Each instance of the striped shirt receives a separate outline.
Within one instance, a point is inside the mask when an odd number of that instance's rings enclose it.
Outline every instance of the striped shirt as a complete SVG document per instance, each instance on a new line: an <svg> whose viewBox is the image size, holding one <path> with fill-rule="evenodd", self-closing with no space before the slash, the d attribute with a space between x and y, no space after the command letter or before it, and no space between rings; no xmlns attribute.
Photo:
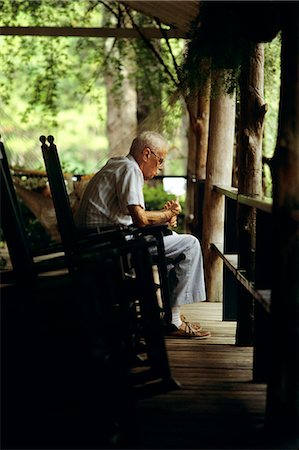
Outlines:
<svg viewBox="0 0 299 450"><path fill-rule="evenodd" d="M138 205L144 208L144 201L143 190L144 180L142 172L138 164L132 155L111 158L101 170L95 174L88 184L84 192L75 216L75 221L77 226L91 228L101 225L116 224L130 225L133 222L128 209L128 205Z"/></svg>

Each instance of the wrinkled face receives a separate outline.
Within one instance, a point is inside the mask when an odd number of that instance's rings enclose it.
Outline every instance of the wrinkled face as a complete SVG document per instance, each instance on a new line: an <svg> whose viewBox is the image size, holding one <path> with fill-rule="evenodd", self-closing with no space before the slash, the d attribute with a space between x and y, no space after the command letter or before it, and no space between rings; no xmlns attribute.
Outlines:
<svg viewBox="0 0 299 450"><path fill-rule="evenodd" d="M143 168L142 173L143 171L144 178L145 180L149 180L153 178L157 175L159 170L161 170L164 162L167 155L167 151L164 149L159 149L154 151L150 148L149 147L145 147L142 153L143 153L143 162L144 160Z"/></svg>

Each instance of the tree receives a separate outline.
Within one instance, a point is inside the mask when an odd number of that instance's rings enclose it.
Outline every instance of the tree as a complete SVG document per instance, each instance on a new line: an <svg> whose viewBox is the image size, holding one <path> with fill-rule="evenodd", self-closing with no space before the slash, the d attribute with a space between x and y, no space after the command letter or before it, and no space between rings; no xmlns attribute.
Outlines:
<svg viewBox="0 0 299 450"><path fill-rule="evenodd" d="M82 104L96 101L99 110L103 115L105 99L103 93L104 79L109 80L113 72L113 88L109 93L113 92L115 106L115 99L123 98L123 81L129 82L138 87L138 92L142 92L144 98L150 99L162 97L177 89L176 69L173 65L174 58L168 50L177 44L163 42L153 60L153 44L147 40L140 42L121 39L113 40L107 44L104 39L79 38L15 37L2 36L1 40L6 50L0 54L1 64L4 69L1 76L0 93L1 103L8 102L12 91L14 92L15 80L22 76L22 85L26 87L23 92L19 91L21 98L27 98L20 113L23 121L31 119L37 109L42 117L44 126L58 127L59 115L66 104L80 108ZM8 0L2 0L0 4L0 10L3 25L99 26L104 25L121 26L127 23L132 23L137 27L142 22L140 14L130 11L118 2L91 1L71 2L49 0L12 2ZM174 114L169 121L163 110L159 117L159 127L170 136L177 127ZM147 115L153 114L156 108L156 103L148 100ZM150 81L149 73L153 73L159 83ZM157 61L163 70L157 72ZM162 102L159 108L165 109ZM128 113L121 117L130 117ZM101 157L106 158L104 153Z"/></svg>

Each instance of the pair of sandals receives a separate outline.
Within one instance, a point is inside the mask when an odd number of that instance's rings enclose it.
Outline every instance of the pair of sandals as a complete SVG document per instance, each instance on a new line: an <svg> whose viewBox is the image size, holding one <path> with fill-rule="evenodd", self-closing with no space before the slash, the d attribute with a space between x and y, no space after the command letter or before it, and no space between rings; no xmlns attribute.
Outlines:
<svg viewBox="0 0 299 450"><path fill-rule="evenodd" d="M204 331L199 323L193 322L188 321L184 315L181 315L182 324L178 327L173 324L168 328L167 337L172 338L183 338L202 339L210 338L211 334L209 331Z"/></svg>

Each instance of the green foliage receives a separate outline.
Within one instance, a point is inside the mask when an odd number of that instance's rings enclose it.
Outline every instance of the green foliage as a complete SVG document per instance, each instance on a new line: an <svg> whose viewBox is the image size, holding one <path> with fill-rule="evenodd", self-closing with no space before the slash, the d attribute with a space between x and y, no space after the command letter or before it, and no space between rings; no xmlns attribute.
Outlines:
<svg viewBox="0 0 299 450"><path fill-rule="evenodd" d="M145 206L147 210L162 210L166 202L170 200L175 200L176 196L172 194L168 194L163 188L162 183L157 183L154 187L147 183L144 186L143 190L145 202ZM179 201L182 208L182 213L178 217L178 224L174 231L180 232L184 232L184 221L183 217L184 213L185 203L184 199L180 196Z"/></svg>
<svg viewBox="0 0 299 450"><path fill-rule="evenodd" d="M198 16L193 23L190 34L190 39L186 53L184 68L185 77L184 84L191 93L195 92L203 86L207 80L209 73L208 71L199 72L198 68L202 66L202 63L210 64L211 70L227 69L221 72L226 75L223 83L227 92L234 92L238 82L242 60L244 44L244 39L238 36L239 29L236 14L235 4L227 4L227 1L222 6L218 1L215 5L208 2L203 2ZM215 86L211 88L212 95L218 94L215 90Z"/></svg>
<svg viewBox="0 0 299 450"><path fill-rule="evenodd" d="M28 106L23 112L23 121L28 120L28 114L33 108L40 107L42 113L49 114L48 121L56 116L60 99L59 81L65 77L67 66L67 60L68 40L60 38L53 38L37 37L33 39L27 36L21 37L1 36L1 47L5 49L0 55L1 65L4 69L2 73L0 88L1 99L7 101L16 83L20 83L20 77L24 87L23 94ZM7 0L2 0L0 4L1 20L4 25L16 26L20 25L25 26L58 25L63 24L65 20L71 20L76 16L77 12L74 2L53 1L49 0L39 1L22 1L14 2Z"/></svg>
<svg viewBox="0 0 299 450"><path fill-rule="evenodd" d="M265 101L268 105L268 110L265 116L265 121L263 145L263 156L270 159L274 153L277 139L279 106L280 94L281 58L281 34L278 34L276 38L272 41L264 45L265 51L264 87L264 91ZM272 197L272 179L270 169L268 165L264 163L263 170L264 186L265 196Z"/></svg>
<svg viewBox="0 0 299 450"><path fill-rule="evenodd" d="M165 41L159 46L160 63L148 46L154 47L152 43L139 40L81 38L10 36L1 36L1 42L4 49L0 56L0 60L3 71L0 80L0 97L2 101L8 102L12 89L7 86L14 86L13 81L20 76L26 89L27 108L23 112L23 120L28 120L30 113L37 108L45 115L44 120L56 125L57 112L62 110L61 105L66 105L66 100L73 102L87 95L99 102L102 98L97 89L103 85L103 75L111 73L116 74L114 88L116 99L123 76L123 65L128 54L137 64L130 69L137 86L141 84L143 91L149 94L152 99L158 98L163 86L168 94L176 89L177 78L168 46ZM1 17L0 24L7 25L36 26L40 25L63 26L93 26L101 24L116 26L129 21L125 7L114 1L108 3L91 1L70 2L50 0L12 2L8 0L2 0L0 4ZM136 25L143 25L145 20L150 25L150 20L138 13L133 12L129 15ZM179 59L181 52L174 49L179 46L175 40L171 47ZM156 82L157 65L162 69L162 65L168 70L158 70L159 83ZM159 106L153 103L152 108Z"/></svg>
<svg viewBox="0 0 299 450"><path fill-rule="evenodd" d="M200 7L200 12L193 24L190 35L190 40L186 54L184 69L185 76L184 84L192 91L197 91L206 81L206 73L197 73L203 61L209 61L212 70L217 71L218 78L223 75L223 86L228 94L234 92L237 86L242 64L247 60L248 50L252 44L272 41L279 31L281 24L281 16L283 12L282 2L222 2L202 1ZM212 96L219 93L213 89L216 87L212 85Z"/></svg>
<svg viewBox="0 0 299 450"><path fill-rule="evenodd" d="M225 82L228 92L232 92L236 85L243 56L253 32L244 22L247 11L252 17L256 7L239 5L216 2L202 2L199 16L193 25L188 45L185 49L185 40L163 39L159 41L62 37L0 36L1 51L0 56L1 71L0 76L0 108L1 133L10 151L13 165L35 169L43 167L38 139L40 134L51 134L55 136L64 169L70 172L91 173L98 169L107 157L109 150L105 127L106 107L105 75L114 73L114 91L116 101L123 101L119 94L125 67L130 60L130 76L146 101L147 115L155 115L157 126L176 147L169 155L165 173L178 174L186 173L186 156L180 148L186 148L178 134L184 107L177 94L180 89L186 95L207 79L209 70L198 71L199 63L212 61L211 69L225 68ZM120 2L87 0L69 2L61 0L18 1L2 0L0 4L0 25L27 26L116 26L159 26L157 22L134 11L127 10ZM276 87L279 76L276 41L266 45L265 74L265 96L270 108L266 116L264 154L271 155L275 146L277 122L278 98Z"/></svg>
<svg viewBox="0 0 299 450"><path fill-rule="evenodd" d="M67 172L84 174L89 173L94 173L108 154L108 143L105 131L105 124L99 121L98 116L97 105L86 102L81 103L58 113L57 118L60 125L54 126L45 126L40 123L40 117L37 111L31 113L31 119L29 123L21 126L14 121L12 117L7 115L0 108L0 132L6 148L11 166L17 168L23 168L35 170L45 170L40 146L39 137L42 133L46 135L52 134L55 138L62 166ZM11 106L16 105L15 112L18 110L18 105L21 109L23 104L22 100L18 101L17 93L13 93ZM102 113L105 114L104 108Z"/></svg>
<svg viewBox="0 0 299 450"><path fill-rule="evenodd" d="M163 208L165 204L168 200L174 200L176 196L172 194L168 194L168 193L164 191L162 183L159 183L155 186L149 186L151 185L145 183L143 193L144 191L144 196L146 209L151 210L159 210Z"/></svg>
<svg viewBox="0 0 299 450"><path fill-rule="evenodd" d="M198 71L204 65L210 65L211 71L216 71L217 75L223 77L222 83L227 93L231 93L236 89L238 93L239 76L242 65L246 63L250 46L259 42L264 42L265 52L265 101L270 106L265 118L265 123L263 147L263 154L268 157L272 156L276 144L278 117L280 74L280 50L281 40L279 32L280 24L281 7L277 1L277 5L259 5L259 2L250 2L237 4L237 2L203 2L199 16L194 23L189 44L187 50L184 67L186 75L184 82L191 92L197 91L207 80L208 71ZM266 195L271 197L271 189L272 183L269 168L264 165L264 180ZM212 96L219 94L212 84L211 88ZM268 14L272 14L271 20L264 20Z"/></svg>
<svg viewBox="0 0 299 450"><path fill-rule="evenodd" d="M59 149L63 167L70 171L83 173L94 172L106 158L109 151L105 128L106 106L105 75L114 73L114 88L115 102L122 101L122 97L118 95L123 78L124 65L130 63L129 71L139 90L148 101L148 114L154 114L159 128L170 140L177 131L181 120L182 104L176 101L168 102L178 88L180 75L175 62L179 65L183 57L183 40L162 40L158 47L154 44L160 59L152 53L153 41L149 42L138 40L61 37L0 36L1 51L0 56L1 71L0 75L1 133L10 152L13 165L35 169L43 167L38 140L40 134L54 134ZM119 26L125 23L131 25L131 18L137 26L150 25L153 21L136 12L131 12L129 17L123 5L113 1L105 2L89 0L70 2L53 0L23 1L14 2L9 0L2 0L0 4L0 25L27 26Z"/></svg>
<svg viewBox="0 0 299 450"><path fill-rule="evenodd" d="M264 79L264 90L265 100L269 107L265 117L265 122L264 145L263 152L265 156L270 157L273 155L275 149L277 136L278 113L279 109L280 87L281 65L281 34L278 34L276 38L272 41L264 45L265 56Z"/></svg>

